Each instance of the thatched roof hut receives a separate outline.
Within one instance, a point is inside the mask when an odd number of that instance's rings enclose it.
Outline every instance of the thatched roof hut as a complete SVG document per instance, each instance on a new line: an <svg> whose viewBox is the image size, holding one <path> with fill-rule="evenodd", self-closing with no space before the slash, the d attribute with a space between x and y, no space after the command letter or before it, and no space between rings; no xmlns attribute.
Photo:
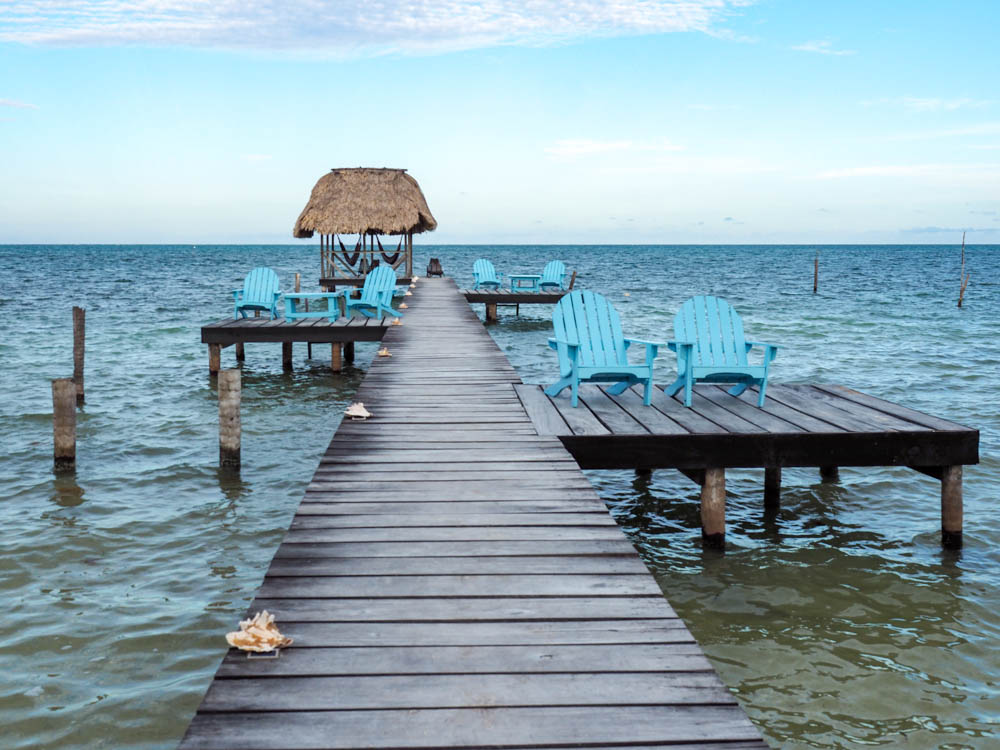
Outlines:
<svg viewBox="0 0 1000 750"><path fill-rule="evenodd" d="M317 231L322 235L334 235L349 234L406 235L434 230L437 226L418 183L404 169L372 168L345 168L333 170L319 179L313 189L309 200L295 224L293 234L296 238L309 238Z"/></svg>

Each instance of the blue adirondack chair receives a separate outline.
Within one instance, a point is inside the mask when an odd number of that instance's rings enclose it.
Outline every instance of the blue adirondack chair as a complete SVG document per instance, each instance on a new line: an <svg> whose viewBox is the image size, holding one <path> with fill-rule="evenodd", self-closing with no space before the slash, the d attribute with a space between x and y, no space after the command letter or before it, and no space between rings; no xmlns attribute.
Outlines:
<svg viewBox="0 0 1000 750"><path fill-rule="evenodd" d="M569 292L556 304L553 315L554 338L549 339L549 346L557 352L561 379L544 390L547 395L556 396L568 386L572 389L571 406L578 406L578 387L581 382L616 382L607 392L617 395L633 384L645 383L644 404L650 405L653 373L653 365L660 343L627 338L623 336L618 313L605 297L588 290ZM637 365L629 363L626 351L631 344L645 344L645 364Z"/></svg>
<svg viewBox="0 0 1000 750"><path fill-rule="evenodd" d="M749 385L759 385L758 407L763 406L770 362L776 357L778 346L746 341L740 316L726 300L710 296L696 296L684 302L674 321L676 341L668 342L668 347L677 353L678 377L665 391L671 397L684 387L684 405L691 407L692 389L695 382L719 383L737 383L728 393L738 397ZM755 347L763 347L763 364L749 365L747 354Z"/></svg>
<svg viewBox="0 0 1000 750"><path fill-rule="evenodd" d="M478 289L486 287L494 289L499 289L501 285L501 281L499 277L504 274L497 274L491 261L482 258L475 261L473 269L474 279L474 289Z"/></svg>
<svg viewBox="0 0 1000 750"><path fill-rule="evenodd" d="M567 276L565 264L561 261L557 260L552 260L545 266L539 285L540 291L553 290L560 290L564 288L565 277Z"/></svg>
<svg viewBox="0 0 1000 750"><path fill-rule="evenodd" d="M348 293L342 292L346 301L345 306L345 312L349 318L355 308L365 317L374 318L380 318L387 315L398 317L402 316L402 312L392 308L391 304L397 281L395 270L387 265L380 265L367 274L359 298L352 299Z"/></svg>
<svg viewBox="0 0 1000 750"><path fill-rule="evenodd" d="M233 290L234 302L234 318L247 317L247 311L265 311L270 313L271 319L277 319L277 303L281 296L280 285L278 276L272 269L265 267L256 267L245 277L244 284L242 289Z"/></svg>

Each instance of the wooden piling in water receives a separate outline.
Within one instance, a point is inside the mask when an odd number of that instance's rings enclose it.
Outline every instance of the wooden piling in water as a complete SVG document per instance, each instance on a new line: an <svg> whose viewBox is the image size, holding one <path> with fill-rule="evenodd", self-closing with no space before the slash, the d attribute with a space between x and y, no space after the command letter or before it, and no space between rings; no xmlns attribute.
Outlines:
<svg viewBox="0 0 1000 750"><path fill-rule="evenodd" d="M577 271L575 270L571 273L571 277L568 286L568 290L573 290L577 276Z"/></svg>
<svg viewBox="0 0 1000 750"><path fill-rule="evenodd" d="M219 373L218 386L219 410L219 459L220 467L239 469L241 464L241 422L240 415L241 393L241 374L239 369L227 369Z"/></svg>
<svg viewBox="0 0 1000 750"><path fill-rule="evenodd" d="M73 381L75 385L75 397L77 406L84 403L84 370L85 348L85 308L73 306L73 331L74 341L73 346L74 362Z"/></svg>
<svg viewBox="0 0 1000 750"><path fill-rule="evenodd" d="M839 481L839 466L820 466L820 477L822 482L835 482Z"/></svg>
<svg viewBox="0 0 1000 750"><path fill-rule="evenodd" d="M208 344L209 364L209 368L210 376L216 376L219 372L221 368L221 344Z"/></svg>
<svg viewBox="0 0 1000 750"><path fill-rule="evenodd" d="M341 372L342 368L342 343L331 343L331 369L335 372Z"/></svg>
<svg viewBox="0 0 1000 750"><path fill-rule="evenodd" d="M702 539L705 546L718 549L723 549L725 545L725 468L705 468L702 486L701 499Z"/></svg>
<svg viewBox="0 0 1000 750"><path fill-rule="evenodd" d="M781 467L765 467L764 492L764 502L765 508L772 509L777 509L780 505L781 481L782 472Z"/></svg>
<svg viewBox="0 0 1000 750"><path fill-rule="evenodd" d="M348 363L353 363L355 359L355 342L351 341L352 342L345 342L343 351L344 355L344 360Z"/></svg>
<svg viewBox="0 0 1000 750"><path fill-rule="evenodd" d="M814 262L814 273L813 294L817 293L818 287L818 273L819 253L817 250Z"/></svg>
<svg viewBox="0 0 1000 750"><path fill-rule="evenodd" d="M963 498L962 489L963 467L959 465L942 467L941 486L942 544L947 549L958 549L962 547L963 541Z"/></svg>
<svg viewBox="0 0 1000 750"><path fill-rule="evenodd" d="M245 361L245 348L243 342L237 342L235 345L235 352L236 360L240 362Z"/></svg>
<svg viewBox="0 0 1000 750"><path fill-rule="evenodd" d="M486 317L486 322L495 322L498 320L497 309L497 303L488 303L485 305Z"/></svg>
<svg viewBox="0 0 1000 750"><path fill-rule="evenodd" d="M293 342L287 341L282 343L282 368L287 371L292 369L293 346Z"/></svg>
<svg viewBox="0 0 1000 750"><path fill-rule="evenodd" d="M76 414L77 396L76 385L72 379L67 378L52 380L54 461L54 470L58 472L75 470L76 462Z"/></svg>

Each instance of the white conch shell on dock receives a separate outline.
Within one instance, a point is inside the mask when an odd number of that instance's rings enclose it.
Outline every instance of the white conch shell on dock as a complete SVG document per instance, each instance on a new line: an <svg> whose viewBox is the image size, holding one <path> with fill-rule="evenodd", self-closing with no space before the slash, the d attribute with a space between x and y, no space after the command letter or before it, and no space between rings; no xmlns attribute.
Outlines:
<svg viewBox="0 0 1000 750"><path fill-rule="evenodd" d="M405 303L401 303L399 306L400 309L407 309L408 307L409 306Z"/></svg>
<svg viewBox="0 0 1000 750"><path fill-rule="evenodd" d="M378 351L377 354L380 357L390 357L393 355L389 351L387 347L384 347Z"/></svg>
<svg viewBox="0 0 1000 750"><path fill-rule="evenodd" d="M406 291L405 294L405 296L412 296L412 292L408 291Z"/></svg>
<svg viewBox="0 0 1000 750"><path fill-rule="evenodd" d="M412 278L412 282L416 282L421 278L418 276L413 276Z"/></svg>
<svg viewBox="0 0 1000 750"><path fill-rule="evenodd" d="M240 630L232 632L226 634L226 640L232 646L244 651L261 652L267 652L290 645L292 643L292 639L282 635L278 630L274 622L275 617L265 610L258 613L251 618L240 622Z"/></svg>
<svg viewBox="0 0 1000 750"><path fill-rule="evenodd" d="M364 406L363 402L354 402L345 411L345 415L353 419L366 419L372 416L372 415Z"/></svg>
<svg viewBox="0 0 1000 750"><path fill-rule="evenodd" d="M628 297L629 295L630 297L630 293L628 292L624 292L624 296Z"/></svg>
<svg viewBox="0 0 1000 750"><path fill-rule="evenodd" d="M393 319L392 325L402 325L402 323L401 319L397 317Z"/></svg>
<svg viewBox="0 0 1000 750"><path fill-rule="evenodd" d="M411 283L410 286L411 289L416 287L416 285L415 283Z"/></svg>

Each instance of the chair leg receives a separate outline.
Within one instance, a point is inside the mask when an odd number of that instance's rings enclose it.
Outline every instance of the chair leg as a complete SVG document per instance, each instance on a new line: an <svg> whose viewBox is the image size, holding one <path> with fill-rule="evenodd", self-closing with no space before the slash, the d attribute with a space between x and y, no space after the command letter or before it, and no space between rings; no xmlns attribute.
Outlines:
<svg viewBox="0 0 1000 750"><path fill-rule="evenodd" d="M634 381L631 379L627 379L616 383L607 389L607 393L614 395L621 395Z"/></svg>
<svg viewBox="0 0 1000 750"><path fill-rule="evenodd" d="M685 407L692 407L693 382L690 380L686 380L684 384L684 403Z"/></svg>
<svg viewBox="0 0 1000 750"><path fill-rule="evenodd" d="M667 396L672 396L676 394L685 383L685 379L682 375L675 380L675 381L665 388L665 392Z"/></svg>
<svg viewBox="0 0 1000 750"><path fill-rule="evenodd" d="M758 403L757 404L759 408L763 407L765 400L765 393L767 384L766 379L760 383Z"/></svg>
<svg viewBox="0 0 1000 750"><path fill-rule="evenodd" d="M643 402L645 406L651 406L652 381L651 377L645 381L644 395Z"/></svg>
<svg viewBox="0 0 1000 750"><path fill-rule="evenodd" d="M579 379L574 378L571 385L571 406L574 408L578 406L578 401Z"/></svg>
<svg viewBox="0 0 1000 750"><path fill-rule="evenodd" d="M572 384L572 378L568 377L564 377L555 383L544 389L545 394L551 397L557 397L564 389Z"/></svg>
<svg viewBox="0 0 1000 750"><path fill-rule="evenodd" d="M735 396L739 396L746 390L750 383L739 383L735 385L728 391L729 395Z"/></svg>

